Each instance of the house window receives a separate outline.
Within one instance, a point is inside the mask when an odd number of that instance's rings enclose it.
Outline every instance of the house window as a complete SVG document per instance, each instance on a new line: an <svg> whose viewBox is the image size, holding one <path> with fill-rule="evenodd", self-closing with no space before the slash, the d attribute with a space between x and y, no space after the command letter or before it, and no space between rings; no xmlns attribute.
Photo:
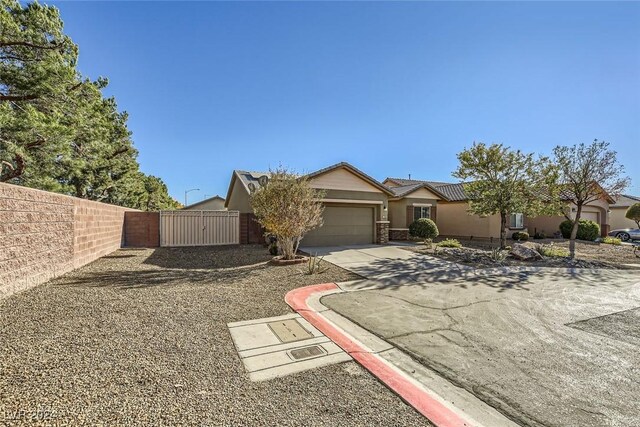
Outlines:
<svg viewBox="0 0 640 427"><path fill-rule="evenodd" d="M510 228L524 228L523 219L523 214L521 213L514 213L510 215Z"/></svg>
<svg viewBox="0 0 640 427"><path fill-rule="evenodd" d="M430 213L431 213L430 207L414 207L414 220L420 219L421 218L425 218L429 219L431 217Z"/></svg>

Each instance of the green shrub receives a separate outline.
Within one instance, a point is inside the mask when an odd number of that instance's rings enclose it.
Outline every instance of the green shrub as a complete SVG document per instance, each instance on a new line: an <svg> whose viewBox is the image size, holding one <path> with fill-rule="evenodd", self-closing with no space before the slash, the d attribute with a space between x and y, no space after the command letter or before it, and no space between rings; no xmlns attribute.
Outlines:
<svg viewBox="0 0 640 427"><path fill-rule="evenodd" d="M512 240L517 241L526 241L529 239L529 235L527 232L523 232L517 231L519 232L514 232L512 235Z"/></svg>
<svg viewBox="0 0 640 427"><path fill-rule="evenodd" d="M593 241L600 236L600 226L593 221L589 220L580 219L576 238L580 240ZM560 225L560 230L564 238L570 238L573 221L569 220L564 220Z"/></svg>
<svg viewBox="0 0 640 427"><path fill-rule="evenodd" d="M441 247L456 248L461 248L462 244L456 239L446 239L440 242L439 242L437 246Z"/></svg>
<svg viewBox="0 0 640 427"><path fill-rule="evenodd" d="M621 239L613 237L605 237L602 239L602 243L606 244L617 245L621 245L622 242Z"/></svg>
<svg viewBox="0 0 640 427"><path fill-rule="evenodd" d="M439 234L438 229L434 221L426 218L421 218L411 223L409 227L409 232L411 236L425 240L432 239L436 238Z"/></svg>
<svg viewBox="0 0 640 427"><path fill-rule="evenodd" d="M625 217L635 222L638 226L640 229L640 202L636 203L635 203L629 207L625 214Z"/></svg>
<svg viewBox="0 0 640 427"><path fill-rule="evenodd" d="M567 249L553 245L552 243L548 245L542 245L538 248L538 252L543 256L550 257L569 257L569 252Z"/></svg>

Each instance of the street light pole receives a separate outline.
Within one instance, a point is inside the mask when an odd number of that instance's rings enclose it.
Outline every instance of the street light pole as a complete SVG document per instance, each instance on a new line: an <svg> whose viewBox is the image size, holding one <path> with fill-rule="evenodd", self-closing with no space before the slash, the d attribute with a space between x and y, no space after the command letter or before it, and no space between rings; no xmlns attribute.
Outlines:
<svg viewBox="0 0 640 427"><path fill-rule="evenodd" d="M187 197L188 193L194 191L200 191L200 189L194 188L195 189L190 189L185 191L185 207L188 206Z"/></svg>

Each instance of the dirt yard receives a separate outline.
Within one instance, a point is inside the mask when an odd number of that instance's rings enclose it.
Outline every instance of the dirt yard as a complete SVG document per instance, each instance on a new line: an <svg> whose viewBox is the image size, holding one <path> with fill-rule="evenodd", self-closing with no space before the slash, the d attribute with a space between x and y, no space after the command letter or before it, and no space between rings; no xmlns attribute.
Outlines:
<svg viewBox="0 0 640 427"><path fill-rule="evenodd" d="M477 240L459 240L463 248L446 248L438 247L435 251L422 244L405 247L410 250L442 258L454 262L480 268L500 266L524 266L557 267L598 268L629 269L640 268L640 258L634 254L634 248L630 245L617 245L580 241L576 241L576 260L571 260L564 257L546 257L539 261L520 261L512 257L508 257L500 261L493 260L491 256L492 248L499 248L499 241ZM544 239L542 240L529 240L529 242L569 249L569 241L562 239ZM507 245L514 245L513 241L509 240ZM442 240L437 238L436 243Z"/></svg>
<svg viewBox="0 0 640 427"><path fill-rule="evenodd" d="M353 361L261 383L250 382L231 340L226 323L291 313L283 298L287 291L304 285L348 280L358 277L330 264L324 273L312 276L304 274L305 265L276 267L265 264L270 257L262 246L137 250L120 250L70 274L0 302L0 425L291 425L371 425L408 426L427 425L427 421Z"/></svg>

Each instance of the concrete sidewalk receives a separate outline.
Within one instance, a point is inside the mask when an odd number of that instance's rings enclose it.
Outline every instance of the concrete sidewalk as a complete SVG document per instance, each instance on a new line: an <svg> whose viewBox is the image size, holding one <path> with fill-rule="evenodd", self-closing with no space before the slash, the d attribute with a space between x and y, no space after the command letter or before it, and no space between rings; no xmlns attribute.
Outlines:
<svg viewBox="0 0 640 427"><path fill-rule="evenodd" d="M454 280L404 284L400 286L371 283L368 289L349 283L340 283L341 289L356 291L328 295L322 299L322 304L356 324L416 358L429 371L447 379L523 425L572 426L607 426L640 425L640 375L634 367L640 365L638 323L640 319L640 275L635 271L547 269L493 269L464 273Z"/></svg>
<svg viewBox="0 0 640 427"><path fill-rule="evenodd" d="M458 427L480 426L495 427L516 427L516 424L466 390L453 384L433 371L423 366L389 343L366 330L324 305L321 298L331 296L336 297L347 292L336 284L322 284L295 289L288 293L285 299L289 305L311 324L322 332L371 373L437 426Z"/></svg>

